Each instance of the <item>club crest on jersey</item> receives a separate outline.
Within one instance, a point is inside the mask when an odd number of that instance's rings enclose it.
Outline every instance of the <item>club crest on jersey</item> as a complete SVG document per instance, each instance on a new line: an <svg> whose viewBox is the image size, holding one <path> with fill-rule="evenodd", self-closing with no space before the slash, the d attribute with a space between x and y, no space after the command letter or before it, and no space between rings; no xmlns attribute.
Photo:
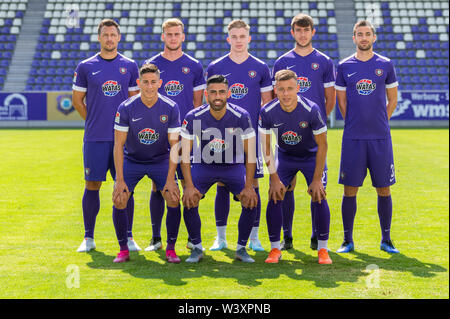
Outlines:
<svg viewBox="0 0 450 319"><path fill-rule="evenodd" d="M105 96L112 97L118 94L121 90L121 86L117 81L111 80L107 80L109 81L104 82L102 86L102 90Z"/></svg>
<svg viewBox="0 0 450 319"><path fill-rule="evenodd" d="M313 70L317 70L319 68L319 64L317 63L312 63L311 66Z"/></svg>
<svg viewBox="0 0 450 319"><path fill-rule="evenodd" d="M306 77L298 77L297 80L298 84L300 87L300 93L303 93L309 90L311 86L311 81Z"/></svg>
<svg viewBox="0 0 450 319"><path fill-rule="evenodd" d="M182 67L182 71L184 74L188 74L190 72L190 68L186 67Z"/></svg>
<svg viewBox="0 0 450 319"><path fill-rule="evenodd" d="M247 93L248 93L248 89L244 84L240 83L234 83L230 88L231 94L231 98L236 99L240 99L244 98Z"/></svg>
<svg viewBox="0 0 450 319"><path fill-rule="evenodd" d="M227 143L223 140L218 138L214 138L213 140L208 143L209 149L215 153L221 153L227 149L228 147L228 143Z"/></svg>
<svg viewBox="0 0 450 319"><path fill-rule="evenodd" d="M375 73L377 76L382 76L383 74L383 70L381 69L377 69L376 68Z"/></svg>
<svg viewBox="0 0 450 319"><path fill-rule="evenodd" d="M138 133L138 138L141 144L150 145L157 141L159 138L159 133L158 133L153 129L149 128L145 128Z"/></svg>
<svg viewBox="0 0 450 319"><path fill-rule="evenodd" d="M122 67L121 68L120 66L119 71L121 74L126 74L127 70L126 68Z"/></svg>
<svg viewBox="0 0 450 319"><path fill-rule="evenodd" d="M165 91L166 92L168 96L176 96L180 94L183 91L184 85L179 82L180 81L175 80L171 80L166 83L164 87Z"/></svg>
<svg viewBox="0 0 450 319"><path fill-rule="evenodd" d="M302 136L293 131L288 131L284 133L283 133L281 137L282 141L286 144L291 145L295 145L299 143L302 139Z"/></svg>
<svg viewBox="0 0 450 319"><path fill-rule="evenodd" d="M252 70L248 72L248 74L251 78L255 78L257 73L257 72Z"/></svg>
<svg viewBox="0 0 450 319"><path fill-rule="evenodd" d="M301 121L299 124L300 127L303 128L307 128L308 126L308 122L305 121Z"/></svg>
<svg viewBox="0 0 450 319"><path fill-rule="evenodd" d="M373 83L372 80L368 79L360 79L356 84L356 88L357 92L361 95L368 95L372 93L376 88L376 83Z"/></svg>
<svg viewBox="0 0 450 319"><path fill-rule="evenodd" d="M118 112L116 112L115 119L115 123L118 123L119 125L120 121L120 113Z"/></svg>
<svg viewBox="0 0 450 319"><path fill-rule="evenodd" d="M162 123L166 123L168 120L168 116L164 114L165 115L161 115L160 118L160 122Z"/></svg>

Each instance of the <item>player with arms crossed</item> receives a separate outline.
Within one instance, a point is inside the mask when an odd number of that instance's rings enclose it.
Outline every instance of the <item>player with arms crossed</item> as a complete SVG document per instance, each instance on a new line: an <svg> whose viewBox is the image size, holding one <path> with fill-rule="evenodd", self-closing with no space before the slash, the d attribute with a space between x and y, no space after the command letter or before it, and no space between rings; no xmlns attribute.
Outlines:
<svg viewBox="0 0 450 319"><path fill-rule="evenodd" d="M277 59L273 68L273 84L275 84L275 75L279 70L286 69L292 70L297 74L300 87L299 94L316 103L319 107L323 119L326 120L329 115L335 106L336 94L334 86L335 80L335 72L333 61L327 56L312 46L312 39L316 32L313 20L310 16L300 13L293 18L291 22L291 33L296 43L294 48ZM289 189L287 190L283 204L283 227L284 239L281 245L283 251L293 247L292 225L295 208L294 188L296 184L296 178L294 178ZM317 250L317 231L314 227L315 221L315 212L312 205L311 207L312 234L310 246L313 250Z"/></svg>
<svg viewBox="0 0 450 319"><path fill-rule="evenodd" d="M311 205L316 213L313 227L317 229L318 243L318 264L331 264L332 262L328 254L327 244L329 235L330 212L325 193L326 182L327 126L323 119L318 106L313 102L297 94L300 87L297 82L297 76L292 70L280 70L275 75L275 91L277 98L263 107L260 114L259 127L263 149L264 158L269 169L270 176L269 199L266 216L271 248L266 263L277 263L281 258L280 235L283 217L282 208L286 191L299 170L304 175L308 186L308 193L311 197ZM271 144L272 132L274 130L277 140L277 157L273 156Z"/></svg>
<svg viewBox="0 0 450 319"><path fill-rule="evenodd" d="M162 85L159 91L160 94L168 97L177 103L180 109L180 119L183 119L187 112L198 106L202 105L205 82L202 66L200 62L182 51L182 44L185 40L184 25L182 21L176 18L172 18L165 21L162 26L162 31L161 39L164 44L164 51L156 55L145 61L145 63L151 63L157 66L161 72ZM160 232L162 220L164 213L164 200L160 193L155 190L155 185L153 184L150 200L152 227L153 236L149 246L144 250L149 251L157 250L162 248ZM177 175L183 187L184 182L181 169L178 165L177 170ZM191 249L192 245L188 239L187 247Z"/></svg>
<svg viewBox="0 0 450 319"><path fill-rule="evenodd" d="M231 91L230 102L246 110L250 115L252 122L252 126L256 129L260 109L262 105L269 102L272 98L272 86L269 67L265 63L248 53L248 45L251 40L250 31L250 27L244 20L234 20L228 24L228 36L227 41L230 45L230 53L214 61L207 67L206 76L210 76L220 74L227 78ZM226 228L230 207L230 201L229 190L222 184L218 182L215 204L215 212L217 233L217 237L210 250L220 250L227 247L226 236ZM260 201L258 179L263 177L263 166L262 159L257 151L258 156L254 184L255 190L259 198L256 217L250 237L249 247L255 251L264 251L258 237L259 223L261 211L261 205ZM256 144L259 150L258 137Z"/></svg>
<svg viewBox="0 0 450 319"><path fill-rule="evenodd" d="M105 19L98 25L98 39L101 48L101 52L79 63L74 74L73 87L73 105L85 122L85 128L83 149L85 184L85 190L82 201L83 216L85 231L84 239L77 252L86 252L95 248L94 233L96 218L100 209L99 191L108 171L115 177L114 160L113 162L114 133L113 124L118 105L129 97L138 93L139 89L136 83L138 76L138 68L137 63L117 52L117 46L121 37L119 26L114 20ZM128 244L132 251L140 250L139 246L133 240L131 231L133 218L133 208L127 207L127 214L129 219Z"/></svg>
<svg viewBox="0 0 450 319"><path fill-rule="evenodd" d="M137 183L146 175L151 179L156 186L158 192L161 192L167 204L167 238L166 259L172 263L180 263L179 259L175 252L175 248L181 217L179 189L175 177L178 155L178 146L180 127L178 104L157 93L162 83L158 68L151 64L146 64L141 67L138 82L141 93L125 101L119 106L115 119L115 132L114 159L116 171L116 178L113 195L113 219L120 248L120 252L114 262L124 262L129 260L129 254L126 235L128 222L125 211L129 199ZM171 160L170 153L173 149L175 160Z"/></svg>
<svg viewBox="0 0 450 319"><path fill-rule="evenodd" d="M378 208L382 237L380 249L392 253L398 253L391 240L390 233L392 214L392 201L389 187L395 183L395 175L392 144L389 124L389 120L397 105L397 90L398 84L393 63L390 59L373 52L373 44L376 40L375 29L369 21L363 20L356 23L353 30L353 40L356 45L356 54L341 61L337 69L336 88L339 108L345 120L342 144L339 183L344 185L344 194L342 202L342 214L344 230L344 242L337 251L341 253L349 252L354 250L353 235L353 226L357 205L356 196L359 188L363 183L369 169L372 180L372 184L378 195Z"/></svg>
<svg viewBox="0 0 450 319"><path fill-rule="evenodd" d="M226 102L230 94L227 79L221 75L215 75L208 78L205 95L208 103L188 113L183 121L181 133L182 139L182 160L181 165L185 179L185 186L183 195L184 219L190 237L194 246L190 256L185 262L198 262L203 256L203 248L201 242L201 222L199 214L199 201L215 183L221 182L241 201L242 209L238 225L239 232L236 253L236 258L244 262L254 262L245 249L255 218L258 198L253 186L256 163L255 147L255 132L252 126L250 117L247 111L235 105ZM191 165L190 154L196 137L201 148L194 149L192 169Z"/></svg>

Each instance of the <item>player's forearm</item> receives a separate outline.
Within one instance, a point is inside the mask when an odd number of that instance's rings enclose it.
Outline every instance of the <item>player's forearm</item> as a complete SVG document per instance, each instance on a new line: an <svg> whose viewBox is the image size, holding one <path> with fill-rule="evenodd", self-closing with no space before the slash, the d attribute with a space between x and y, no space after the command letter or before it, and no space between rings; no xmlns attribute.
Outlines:
<svg viewBox="0 0 450 319"><path fill-rule="evenodd" d="M325 88L325 107L327 116L327 118L334 108L336 103L336 92L334 88L335 87Z"/></svg>
<svg viewBox="0 0 450 319"><path fill-rule="evenodd" d="M325 168L327 149L327 144L320 144L319 146L318 144L318 149L316 155L316 160L315 169L313 177L313 180L317 181L321 181L322 179L323 172Z"/></svg>
<svg viewBox="0 0 450 319"><path fill-rule="evenodd" d="M124 153L123 155L123 144L121 147L119 144L115 144L113 153L114 155L114 162L116 173L116 181L122 181L124 180L123 171Z"/></svg>
<svg viewBox="0 0 450 319"><path fill-rule="evenodd" d="M180 164L183 175L185 186L187 188L194 187L193 181L192 180L191 167L190 163L183 163L183 162Z"/></svg>
<svg viewBox="0 0 450 319"><path fill-rule="evenodd" d="M253 187L254 177L255 172L256 168L256 163L245 162L247 163L245 164L246 170L246 176L245 187Z"/></svg>
<svg viewBox="0 0 450 319"><path fill-rule="evenodd" d="M82 118L84 120L86 120L87 113L87 109L85 103L83 101L79 101L73 100L73 104L74 108L75 108Z"/></svg>
<svg viewBox="0 0 450 319"><path fill-rule="evenodd" d="M387 105L387 111L388 119L389 121L391 117L394 112L397 105L397 100L393 101L389 101Z"/></svg>

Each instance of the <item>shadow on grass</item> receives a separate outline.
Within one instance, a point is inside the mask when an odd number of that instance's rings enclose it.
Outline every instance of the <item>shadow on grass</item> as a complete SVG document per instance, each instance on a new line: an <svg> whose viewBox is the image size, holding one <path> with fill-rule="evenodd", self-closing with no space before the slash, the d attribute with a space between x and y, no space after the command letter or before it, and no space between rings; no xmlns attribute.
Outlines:
<svg viewBox="0 0 450 319"><path fill-rule="evenodd" d="M315 286L322 288L332 288L339 287L341 282L357 282L362 277L367 277L371 273L365 269L370 265L376 265L379 269L389 271L408 272L417 277L434 277L436 272L444 272L448 270L440 266L429 263L424 263L417 259L408 257L402 254L387 255L387 258L374 257L357 251L350 253L357 258L350 261L345 254L337 254L330 251L330 256L333 261L333 265L318 265L316 252L306 253L293 249L282 254L293 254L294 260L283 260L278 264L264 264L267 252L259 252L254 254L255 263L249 264L234 260L235 252L227 248L221 252L205 252L204 256L201 262L197 264L191 264L183 262L189 255L180 255L182 262L178 264L170 264L165 261L165 252L161 250L151 254L158 254L160 261L150 260L146 258L147 253L130 253L130 262L119 264L113 264L114 255L107 255L99 251L92 251L88 253L93 259L86 266L96 269L116 269L129 274L137 278L162 280L165 284L175 286L182 286L187 284L189 279L205 277L216 278L234 278L238 284L249 287L255 287L261 285L263 279L276 279L281 276L285 276L293 280L314 282ZM221 253L233 260L233 262L217 260L213 258L217 253Z"/></svg>

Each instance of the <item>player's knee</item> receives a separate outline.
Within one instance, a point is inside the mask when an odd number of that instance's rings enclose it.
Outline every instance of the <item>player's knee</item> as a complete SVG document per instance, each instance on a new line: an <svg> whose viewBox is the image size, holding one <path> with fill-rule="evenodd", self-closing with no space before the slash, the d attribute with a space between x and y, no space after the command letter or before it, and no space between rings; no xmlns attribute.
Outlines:
<svg viewBox="0 0 450 319"><path fill-rule="evenodd" d="M89 190L100 190L102 183L101 181L85 181L85 188Z"/></svg>
<svg viewBox="0 0 450 319"><path fill-rule="evenodd" d="M217 182L217 185L222 187L226 185L220 182Z"/></svg>
<svg viewBox="0 0 450 319"><path fill-rule="evenodd" d="M157 191L157 187L155 183L152 181L152 191L155 192Z"/></svg>
<svg viewBox="0 0 450 319"><path fill-rule="evenodd" d="M348 186L344 186L344 196L347 197L355 197L357 194L359 188L357 187Z"/></svg>
<svg viewBox="0 0 450 319"><path fill-rule="evenodd" d="M382 187L380 188L376 188L376 189L378 196L385 197L390 196L390 187Z"/></svg>

